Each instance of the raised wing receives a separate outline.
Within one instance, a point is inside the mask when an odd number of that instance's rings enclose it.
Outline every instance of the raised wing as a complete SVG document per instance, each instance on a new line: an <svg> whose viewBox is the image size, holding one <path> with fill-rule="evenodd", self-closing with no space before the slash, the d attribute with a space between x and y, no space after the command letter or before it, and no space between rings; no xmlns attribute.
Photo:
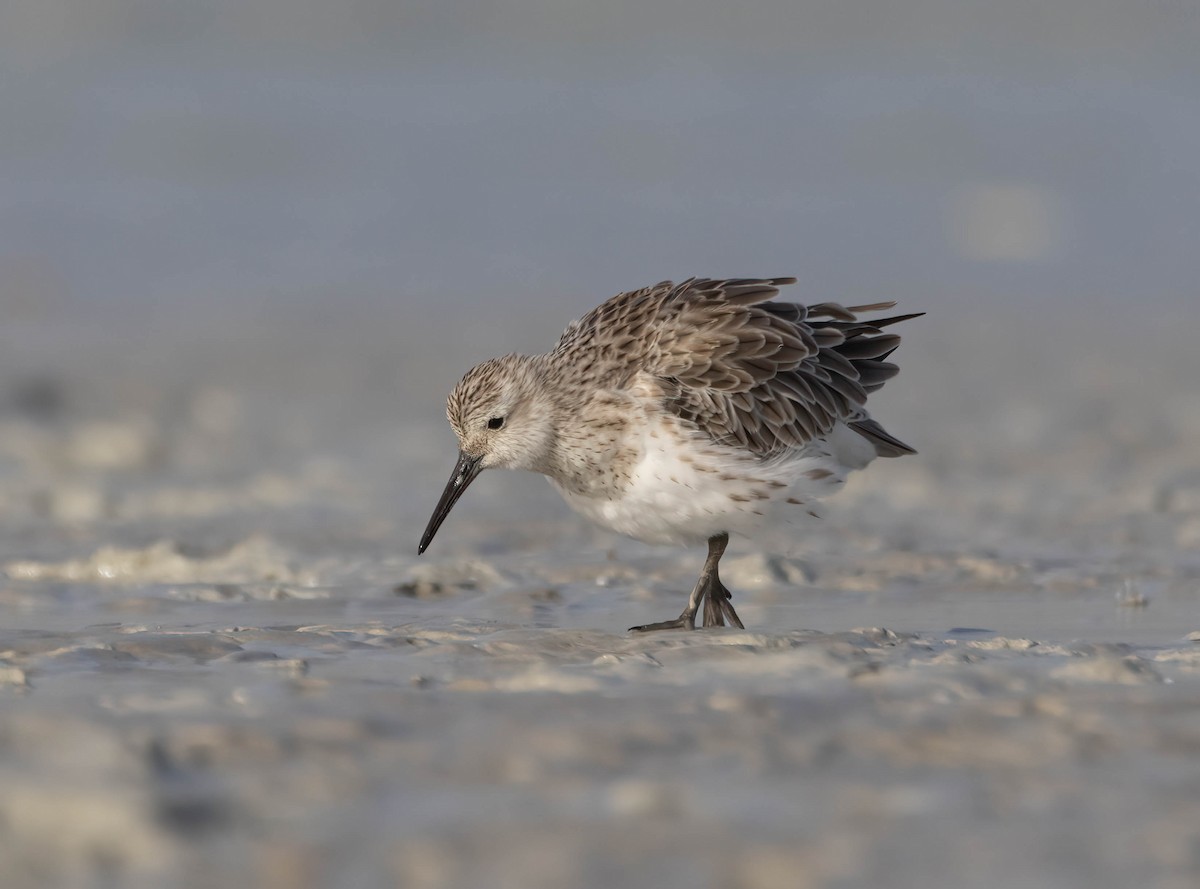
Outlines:
<svg viewBox="0 0 1200 889"><path fill-rule="evenodd" d="M642 369L658 378L667 394L667 407L719 441L734 443L765 456L803 445L829 431L841 420L871 440L883 457L914 452L868 417L863 407L868 395L897 373L897 366L885 360L901 340L881 328L917 315L896 316L873 321L859 320L858 313L892 308L892 302L846 308L832 302L809 306L771 301L781 285L794 283L794 278L718 280L692 279L677 285L667 282L611 300L579 323L603 324L607 335L615 329L624 348L641 352Z"/></svg>

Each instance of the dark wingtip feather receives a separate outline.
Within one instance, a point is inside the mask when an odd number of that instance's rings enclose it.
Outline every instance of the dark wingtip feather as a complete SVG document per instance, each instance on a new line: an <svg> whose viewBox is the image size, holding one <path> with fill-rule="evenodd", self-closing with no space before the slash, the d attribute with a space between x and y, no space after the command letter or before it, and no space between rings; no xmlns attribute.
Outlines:
<svg viewBox="0 0 1200 889"><path fill-rule="evenodd" d="M849 423L850 427L870 441L875 447L877 453L882 457L897 457L906 455L917 454L916 450L889 433L875 419L868 418Z"/></svg>
<svg viewBox="0 0 1200 889"><path fill-rule="evenodd" d="M890 317L882 319L871 319L869 323L873 326L879 328L895 324L922 316L926 314L925 312L917 312L908 314Z"/></svg>

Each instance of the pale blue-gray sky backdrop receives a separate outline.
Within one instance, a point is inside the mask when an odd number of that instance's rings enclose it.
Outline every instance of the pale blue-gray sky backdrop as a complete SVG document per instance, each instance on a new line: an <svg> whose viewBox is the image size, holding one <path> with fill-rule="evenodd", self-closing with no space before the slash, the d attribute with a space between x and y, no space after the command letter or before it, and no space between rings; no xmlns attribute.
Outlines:
<svg viewBox="0 0 1200 889"><path fill-rule="evenodd" d="M979 312L1004 303L1116 307L1119 301L1185 309L1200 298L1200 5L1194 0L1013 0L856 0L814 3L636 2L297 0L20 0L0 6L0 306L9 322L49 326L121 311L136 325L152 317L159 329L235 305L258 316L319 308L317 317L386 311L399 347L428 348L419 334L471 307L480 319L540 308L533 323L539 341L593 302L616 291L672 276L797 274L802 298L870 301L897 297L907 306Z"/></svg>

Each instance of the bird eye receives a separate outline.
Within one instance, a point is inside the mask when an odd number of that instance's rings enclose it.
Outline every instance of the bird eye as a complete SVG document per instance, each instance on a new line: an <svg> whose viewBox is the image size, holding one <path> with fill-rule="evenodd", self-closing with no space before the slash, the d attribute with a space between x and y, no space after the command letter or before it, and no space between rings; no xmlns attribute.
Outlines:
<svg viewBox="0 0 1200 889"><path fill-rule="evenodd" d="M487 427L492 430L500 429L504 424L505 421L503 417L493 417L487 421Z"/></svg>

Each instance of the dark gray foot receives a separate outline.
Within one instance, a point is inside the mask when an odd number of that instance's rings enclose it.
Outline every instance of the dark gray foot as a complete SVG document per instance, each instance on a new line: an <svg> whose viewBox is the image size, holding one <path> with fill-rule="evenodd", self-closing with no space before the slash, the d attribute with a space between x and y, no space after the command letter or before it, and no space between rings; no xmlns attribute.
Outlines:
<svg viewBox="0 0 1200 889"><path fill-rule="evenodd" d="M636 626L629 628L629 632L645 632L676 629L695 630L695 612L684 611L677 619Z"/></svg>
<svg viewBox="0 0 1200 889"><path fill-rule="evenodd" d="M643 624L629 627L629 632L649 632L653 630L696 630L696 614L691 614L691 621L681 617L671 620L661 620L655 624Z"/></svg>
<svg viewBox="0 0 1200 889"><path fill-rule="evenodd" d="M726 626L726 620L731 625L744 630L744 626L731 603L731 594L717 578L713 577L705 594L704 614L703 627Z"/></svg>
<svg viewBox="0 0 1200 889"><path fill-rule="evenodd" d="M703 627L726 626L727 620L729 625L745 629L731 602L731 595L717 577L711 577L701 586L700 595L704 603L704 614ZM694 630L696 626L695 618L696 614L690 605L677 619L632 627L629 632L644 632L674 629Z"/></svg>
<svg viewBox="0 0 1200 889"><path fill-rule="evenodd" d="M703 627L726 626L726 622L739 628L745 629L731 603L731 594L719 580L718 565L728 541L728 535L723 533L709 538L709 553L703 569L689 599L688 605L678 619L632 627L629 632L643 632L673 629L695 630L695 615L703 602L704 608Z"/></svg>

